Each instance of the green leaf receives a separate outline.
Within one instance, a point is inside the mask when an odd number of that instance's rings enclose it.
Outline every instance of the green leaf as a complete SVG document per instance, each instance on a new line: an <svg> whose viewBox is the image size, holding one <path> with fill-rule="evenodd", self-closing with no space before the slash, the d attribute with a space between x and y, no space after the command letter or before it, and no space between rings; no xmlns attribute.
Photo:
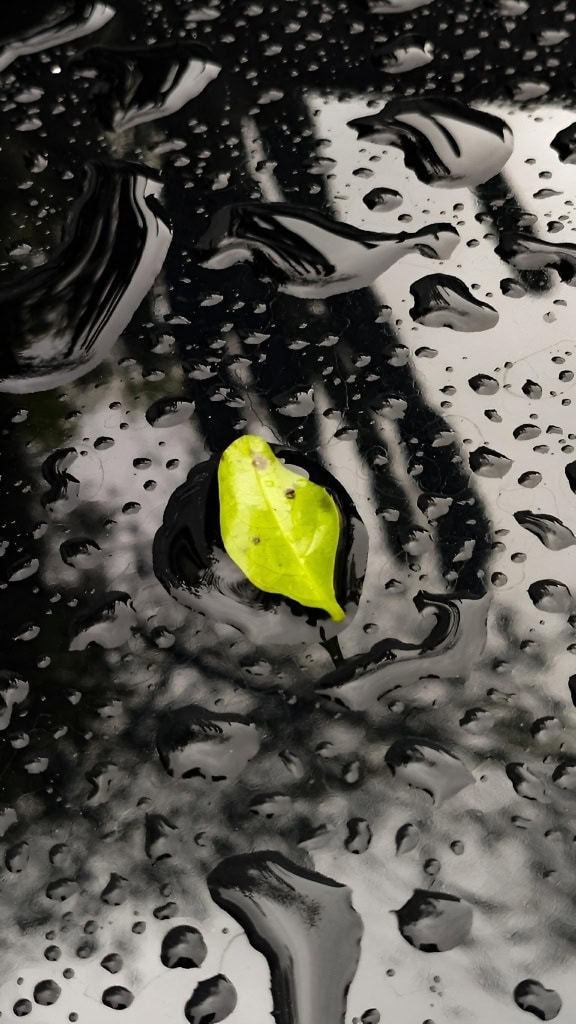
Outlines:
<svg viewBox="0 0 576 1024"><path fill-rule="evenodd" d="M253 584L263 591L283 595L305 606L323 609L336 621L342 621L346 614L337 602L334 589L335 562L340 533L340 515L334 500L325 489L286 468L263 439L253 435L246 435L233 442L221 456L218 471L221 533L225 550Z"/></svg>

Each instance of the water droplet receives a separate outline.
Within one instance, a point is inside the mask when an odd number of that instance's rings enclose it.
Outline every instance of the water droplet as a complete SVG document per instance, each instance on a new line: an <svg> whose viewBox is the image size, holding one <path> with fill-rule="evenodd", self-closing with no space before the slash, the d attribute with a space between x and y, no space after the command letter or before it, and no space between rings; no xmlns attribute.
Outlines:
<svg viewBox="0 0 576 1024"><path fill-rule="evenodd" d="M84 651L91 642L107 650L122 646L132 636L132 629L136 624L136 615L129 595L120 591L111 591L106 596L95 601L74 620L72 631L72 638L69 645L70 651Z"/></svg>
<svg viewBox="0 0 576 1024"><path fill-rule="evenodd" d="M360 1019L363 1024L380 1024L381 1016L378 1010L373 1008L367 1010L362 1014Z"/></svg>
<svg viewBox="0 0 576 1024"><path fill-rule="evenodd" d="M102 996L102 1003L108 1007L117 1010L123 1010L130 1007L134 999L132 992L128 989L122 986L111 986L103 991Z"/></svg>
<svg viewBox="0 0 576 1024"><path fill-rule="evenodd" d="M123 967L123 961L120 955L116 953L112 953L106 955L101 962L101 966L110 973L115 974L120 972Z"/></svg>
<svg viewBox="0 0 576 1024"><path fill-rule="evenodd" d="M568 243L563 244L534 238L531 234L520 232L503 232L495 251L505 262L520 270L542 270L547 268L555 270L563 281L570 283L576 274L576 245Z"/></svg>
<svg viewBox="0 0 576 1024"><path fill-rule="evenodd" d="M102 902L110 906L119 906L123 904L127 898L129 893L129 889L128 880L123 876L112 871L108 882L102 891L100 897Z"/></svg>
<svg viewBox="0 0 576 1024"><path fill-rule="evenodd" d="M402 204L403 200L402 194L395 189L380 187L373 189L363 196L363 202L370 211L377 213L383 213L390 212L398 207Z"/></svg>
<svg viewBox="0 0 576 1024"><path fill-rule="evenodd" d="M67 878L61 878L49 883L46 889L46 895L48 899L58 902L63 902L72 897L78 890L78 883L71 879Z"/></svg>
<svg viewBox="0 0 576 1024"><path fill-rule="evenodd" d="M365 819L359 818L352 818L347 822L348 834L345 843L345 847L350 853L359 854L366 852L372 840L372 831L369 824Z"/></svg>
<svg viewBox="0 0 576 1024"><path fill-rule="evenodd" d="M18 35L3 36L3 46L0 50L0 71L2 71L21 55L38 53L53 47L60 46L99 30L115 16L115 9L100 0L93 0L83 8L76 8L71 11L65 8L57 7L48 25L40 15L38 24L26 24L26 31Z"/></svg>
<svg viewBox="0 0 576 1024"><path fill-rule="evenodd" d="M190 419L194 412L195 404L186 398L170 397L166 397L157 400L149 406L146 412L146 419L151 426L158 428L170 428L181 424Z"/></svg>
<svg viewBox="0 0 576 1024"><path fill-rule="evenodd" d="M469 386L477 393L483 395L492 395L498 392L500 386L496 378L486 374L478 374L468 379Z"/></svg>
<svg viewBox="0 0 576 1024"><path fill-rule="evenodd" d="M482 477L487 478L501 478L507 474L513 465L513 461L509 458L494 450L484 446L482 446L469 453L469 464L473 472Z"/></svg>
<svg viewBox="0 0 576 1024"><path fill-rule="evenodd" d="M155 864L161 861L170 859L173 855L174 845L177 838L178 827L171 822L167 818L159 814L151 813L146 815L145 824L145 848L146 856Z"/></svg>
<svg viewBox="0 0 576 1024"><path fill-rule="evenodd" d="M48 979L40 982L35 985L33 992L34 1001L39 1005L46 1006L52 1006L59 998L61 993L61 989L55 981Z"/></svg>
<svg viewBox="0 0 576 1024"><path fill-rule="evenodd" d="M564 584L554 579L545 579L533 582L528 589L529 596L536 608L546 612L568 614L572 607L572 599L570 589Z"/></svg>
<svg viewBox="0 0 576 1024"><path fill-rule="evenodd" d="M537 471L527 471L519 476L518 481L519 484L527 488L535 488L542 480L542 474Z"/></svg>
<svg viewBox="0 0 576 1024"><path fill-rule="evenodd" d="M16 1017L23 1017L28 1015L32 1011L33 1007L31 1001L28 999L20 999L15 1002L13 1008L13 1012Z"/></svg>
<svg viewBox="0 0 576 1024"><path fill-rule="evenodd" d="M7 868L11 873L16 874L21 873L25 868L28 863L30 854L29 849L29 844L24 841L12 845L6 851L4 860Z"/></svg>
<svg viewBox="0 0 576 1024"><path fill-rule="evenodd" d="M399 828L395 836L396 850L397 854L404 854L410 852L415 849L418 844L420 837L419 829L411 823L407 823Z"/></svg>
<svg viewBox="0 0 576 1024"><path fill-rule="evenodd" d="M199 983L184 1008L184 1014L189 1024L217 1024L231 1014L237 1005L237 995L235 987L225 975L220 974L204 980Z"/></svg>
<svg viewBox="0 0 576 1024"><path fill-rule="evenodd" d="M373 62L380 69L388 73L405 73L427 65L434 59L434 49L432 43L417 35L406 34L398 37L383 46L377 47L374 52Z"/></svg>
<svg viewBox="0 0 576 1024"><path fill-rule="evenodd" d="M542 803L549 803L545 784L528 766L520 762L506 764L506 773L518 795L528 800L535 801Z"/></svg>
<svg viewBox="0 0 576 1024"><path fill-rule="evenodd" d="M81 569L87 569L97 564L101 550L100 546L96 542L89 538L75 538L63 542L60 546L60 553L63 561L71 567Z"/></svg>
<svg viewBox="0 0 576 1024"><path fill-rule="evenodd" d="M556 151L561 162L567 164L572 164L576 163L576 121L565 128L559 131L551 142L551 147Z"/></svg>
<svg viewBox="0 0 576 1024"><path fill-rule="evenodd" d="M526 289L522 283L512 278L505 278L500 281L500 288L503 295L512 298L523 298L526 294Z"/></svg>
<svg viewBox="0 0 576 1024"><path fill-rule="evenodd" d="M537 400L541 399L543 392L541 385L534 381L528 379L522 386L521 390L527 397L533 400Z"/></svg>
<svg viewBox="0 0 576 1024"><path fill-rule="evenodd" d="M293 388L288 391L276 397L274 401L282 415L294 418L302 418L311 415L314 411L315 407L314 400L314 393L312 388Z"/></svg>
<svg viewBox="0 0 576 1024"><path fill-rule="evenodd" d="M214 781L237 778L249 761L257 754L260 744L259 732L254 724L237 715L226 715L207 711L199 706L190 705L167 714L158 729L157 743L160 758L168 774L176 778L190 778L197 777L208 778Z"/></svg>

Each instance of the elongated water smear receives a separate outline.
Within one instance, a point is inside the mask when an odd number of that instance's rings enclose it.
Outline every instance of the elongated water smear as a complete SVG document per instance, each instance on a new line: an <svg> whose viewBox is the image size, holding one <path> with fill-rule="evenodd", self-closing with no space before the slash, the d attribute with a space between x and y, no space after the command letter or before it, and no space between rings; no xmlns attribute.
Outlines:
<svg viewBox="0 0 576 1024"><path fill-rule="evenodd" d="M279 1024L339 1024L344 1021L347 992L355 974L359 958L363 923L352 905L350 889L332 879L296 865L283 856L272 852L260 852L227 858L208 875L208 886L215 902L234 917L244 929L251 944L266 956L270 969L275 1022Z"/></svg>

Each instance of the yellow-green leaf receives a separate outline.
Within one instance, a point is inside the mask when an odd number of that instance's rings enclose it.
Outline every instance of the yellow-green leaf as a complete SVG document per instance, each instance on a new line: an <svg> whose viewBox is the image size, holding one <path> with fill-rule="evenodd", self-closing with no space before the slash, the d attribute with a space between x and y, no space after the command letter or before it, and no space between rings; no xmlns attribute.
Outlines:
<svg viewBox="0 0 576 1024"><path fill-rule="evenodd" d="M336 600L334 588L334 571L340 532L340 516L334 500L324 488L286 468L263 439L252 434L235 440L221 456L218 471L221 534L226 552L255 586L264 591L282 595L306 606L326 610L334 621L343 621L345 613Z"/></svg>

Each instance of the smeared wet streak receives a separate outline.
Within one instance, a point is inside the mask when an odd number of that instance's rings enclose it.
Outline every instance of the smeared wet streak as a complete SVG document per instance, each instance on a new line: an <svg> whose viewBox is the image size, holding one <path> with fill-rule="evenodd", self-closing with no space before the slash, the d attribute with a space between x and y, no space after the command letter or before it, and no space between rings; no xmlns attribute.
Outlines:
<svg viewBox="0 0 576 1024"><path fill-rule="evenodd" d="M511 255L506 247L499 249L503 238L511 237L521 231L525 236L534 237L531 227L533 218L523 210L515 193L512 182L503 174L496 174L487 182L476 187L474 192L485 213L477 215L477 219L488 223L491 230L495 230L499 239L499 245L496 250L499 256L512 266ZM526 290L537 294L548 290L552 283L550 275L543 266L539 269L528 269L516 268L517 276Z"/></svg>
<svg viewBox="0 0 576 1024"><path fill-rule="evenodd" d="M320 366L317 360L317 352L309 353L309 347L315 348L307 340L309 326L295 302L282 296L277 296L270 302L271 318L268 325L269 337L257 348L262 357L252 360L251 371L256 391L266 405L265 425L272 429L275 438L305 452L321 454L319 431L315 415L311 414L296 420L289 418L270 404L269 396L278 394L288 382L310 381L315 385L320 379ZM300 338L307 342L307 348L298 351L290 346ZM245 345L244 349L248 357L251 345Z"/></svg>
<svg viewBox="0 0 576 1024"><path fill-rule="evenodd" d="M304 469L312 481L329 490L340 512L341 536L335 564L335 592L338 602L346 610L346 620L337 624L322 610L305 607L290 599L258 590L225 553L219 527L219 503L217 481L218 456L191 469L186 482L173 493L165 510L163 524L156 534L153 550L154 573L169 594L186 606L215 620L232 624L256 644L274 643L287 645L318 642L335 635L348 625L357 610L366 569L368 548L367 532L346 489L322 466L300 454L274 445L275 454L288 465Z"/></svg>
<svg viewBox="0 0 576 1024"><path fill-rule="evenodd" d="M30 12L26 5L11 10L11 22L14 30L7 35L0 34L0 73L21 55L34 54L75 40L97 31L109 22L115 16L115 7L99 0L74 0L71 11L62 10L61 4L52 4L52 10L43 10L40 23L30 25Z"/></svg>
<svg viewBox="0 0 576 1024"><path fill-rule="evenodd" d="M162 43L146 48L135 46L94 49L85 53L77 65L81 74L95 74L91 92L100 120L107 129L113 131L125 131L141 124L173 114L201 93L221 71L209 50L195 43L182 42L178 43Z"/></svg>
<svg viewBox="0 0 576 1024"><path fill-rule="evenodd" d="M328 350L333 372L322 373L321 379L333 406L341 415L341 433L356 435L358 447L367 468L379 513L390 510L392 515L379 515L379 523L394 553L405 558L403 546L414 522L414 513L404 489L390 468L386 445L376 427L370 406L381 403L382 382L386 381L391 393L407 400L409 421L398 424L401 435L410 444L431 448L429 431L430 419L439 434L445 424L425 403L410 368L403 366L396 352L405 351L398 343L392 327L388 323L373 331L380 311L372 293L362 291L325 300L316 328L339 339L337 345ZM276 166L275 172L284 193L301 196L303 170L314 161L312 128L309 111L297 94L289 93L281 102L280 111L263 108L257 124L269 156ZM452 555L458 551L462 518L456 505L437 526L441 557L446 568L452 568ZM470 562L462 566L458 574L463 587L474 587L477 568L484 562L490 528L486 519L480 518L478 525L478 537ZM431 450L432 461L442 462L441 490L449 483L448 493L465 491L467 484L451 457L451 447ZM299 305L280 295L274 304L277 324L306 322ZM299 354L308 374L315 376L322 371L316 345L311 344ZM420 478L422 487L437 491L440 477L426 460ZM370 383L355 368L354 357L359 352L370 357L369 372L377 378ZM324 210L329 204L327 189L321 178L308 174L306 183L317 192L320 184L320 199ZM291 369L294 356L286 351L281 354L282 364ZM289 136L281 131L280 125L293 128ZM351 373L356 377L353 385L346 383ZM353 401L352 396L360 388L361 398Z"/></svg>
<svg viewBox="0 0 576 1024"><path fill-rule="evenodd" d="M252 372L255 389L264 396L278 394L287 382L311 381L314 385L321 379L324 386L331 388L330 377L321 377L324 352L318 353L315 336L310 340L310 326L314 333L324 325L323 315L305 313L300 303L294 302L275 290L268 296L269 318L266 332L271 335L258 350L264 358L252 358ZM315 165L308 107L298 91L283 98L273 117L265 108L259 111L257 127L266 158L276 164L274 174L280 190L286 197L302 201L302 178L318 193L314 206L323 211L326 205L322 179L310 173ZM316 417L312 415L294 424L268 406L267 421L277 438L306 452L316 452L321 458L320 440ZM345 408L345 389L341 388L337 409ZM293 347L300 341L304 341L304 347ZM252 346L245 345L246 355Z"/></svg>
<svg viewBox="0 0 576 1024"><path fill-rule="evenodd" d="M275 1024L342 1024L345 1015L347 992L355 974L359 958L363 923L352 905L350 889L332 879L300 867L281 855L269 852L260 852L228 858L221 862L208 876L207 882L213 900L243 927L251 944L267 958L271 974Z"/></svg>
<svg viewBox="0 0 576 1024"><path fill-rule="evenodd" d="M428 677L459 680L467 678L471 668L484 649L487 632L487 621L490 599L489 595L477 596L470 594L436 595L420 593L415 600L418 611L432 607L436 616L436 623L427 638L419 644L388 638L375 644L369 652L349 658L344 665L325 676L317 685L317 695L356 711L366 710L387 694L417 683Z"/></svg>
<svg viewBox="0 0 576 1024"><path fill-rule="evenodd" d="M370 391L357 382L363 379L355 364L356 353L340 341L323 349L311 341L299 352L292 353L286 348L289 337L307 336L301 324L313 316L314 329L325 339L336 339L350 326L349 319L342 319L323 303L322 309L303 316L300 301L279 295L274 302L274 329L266 361L253 367L260 386L266 391L272 382L293 371L298 379L312 380L324 389L328 400L328 423L331 409L334 420L334 440L354 438L374 496L378 524L388 541L392 552L404 562L403 544L414 523L414 514L406 494L390 468L386 443L378 431L370 401ZM309 416L300 429L290 434L307 449L315 445L318 429L313 418ZM361 400L353 399L359 387L363 390ZM322 457L322 447L317 452ZM364 351L360 345L357 352Z"/></svg>
<svg viewBox="0 0 576 1024"><path fill-rule="evenodd" d="M456 227L447 223L432 223L413 232L379 232L367 231L326 216L312 207L286 203L239 203L224 207L215 214L208 230L199 241L197 247L203 267L222 272L239 262L253 261L256 270L277 282L280 290L299 298L322 299L368 286L400 259L414 252L431 259L447 259L460 241Z"/></svg>
<svg viewBox="0 0 576 1024"><path fill-rule="evenodd" d="M457 437L450 444L436 443L450 431L440 415L426 403L410 360L393 358L398 345L388 324L381 324L379 336L372 328L378 309L372 296L359 292L345 297L335 297L330 300L331 313L343 319L346 315L348 326L341 332L341 340L351 352L358 349L371 356L369 372L377 377L376 381L368 381L360 377L358 382L362 388L361 400L355 404L354 413L358 417L357 408L381 401L381 381L386 380L390 392L406 402L405 414L395 423L408 463L408 472L415 465L414 480L421 491L453 498L452 506L437 521L434 534L441 566L455 590L466 590L475 593L483 592L484 585L481 579L490 549L491 525L476 494L469 475L455 457ZM474 542L471 557L462 562L454 562L466 541Z"/></svg>
<svg viewBox="0 0 576 1024"><path fill-rule="evenodd" d="M243 198L252 192L253 184L242 161L235 157L232 147L215 144L207 152L205 133L190 133L186 149L193 170L169 175L166 188L168 204L181 213L175 225L175 242L164 268L164 276L171 289L172 323L170 329L187 381L188 397L195 402L197 424L209 451L220 452L234 440L245 424L245 396L242 387L237 386L233 358L227 353L226 340L267 330L267 288L259 283L250 270L238 267L233 282L200 267L195 251L196 242L207 229L212 215L222 204L221 180L226 182L226 199ZM194 100L194 122L213 123L215 109L229 108L229 132L241 138L242 116L246 103L242 98L243 80L234 82L235 103L228 101L228 83L224 75L220 75L205 92ZM202 176L207 187L199 198L196 175L198 166L202 166Z"/></svg>
<svg viewBox="0 0 576 1024"><path fill-rule="evenodd" d="M62 246L43 266L27 271L21 281L0 288L0 311L5 323L5 334L0 359L0 391L26 393L46 390L69 382L89 372L104 359L148 291L161 268L171 240L171 228L160 203L162 188L154 173L145 168L126 163L101 162L88 165L84 193L77 202L66 227Z"/></svg>

